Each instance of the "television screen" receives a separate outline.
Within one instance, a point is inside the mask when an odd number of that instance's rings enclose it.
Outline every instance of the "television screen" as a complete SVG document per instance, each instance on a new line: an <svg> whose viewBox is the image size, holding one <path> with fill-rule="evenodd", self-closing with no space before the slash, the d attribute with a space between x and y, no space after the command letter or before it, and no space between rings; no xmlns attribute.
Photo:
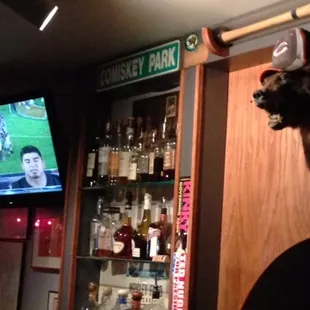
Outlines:
<svg viewBox="0 0 310 310"><path fill-rule="evenodd" d="M0 195L8 195L62 191L62 186L60 181L58 168L45 103L44 97L41 97L32 99L0 105Z"/></svg>

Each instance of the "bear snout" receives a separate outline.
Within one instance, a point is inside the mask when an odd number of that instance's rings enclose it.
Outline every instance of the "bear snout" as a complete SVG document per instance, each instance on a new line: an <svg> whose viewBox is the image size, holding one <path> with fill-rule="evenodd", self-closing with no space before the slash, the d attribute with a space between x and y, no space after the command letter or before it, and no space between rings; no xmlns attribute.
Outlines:
<svg viewBox="0 0 310 310"><path fill-rule="evenodd" d="M264 91L262 90L257 90L253 92L253 96L256 106L262 109L263 109L266 102L266 95Z"/></svg>

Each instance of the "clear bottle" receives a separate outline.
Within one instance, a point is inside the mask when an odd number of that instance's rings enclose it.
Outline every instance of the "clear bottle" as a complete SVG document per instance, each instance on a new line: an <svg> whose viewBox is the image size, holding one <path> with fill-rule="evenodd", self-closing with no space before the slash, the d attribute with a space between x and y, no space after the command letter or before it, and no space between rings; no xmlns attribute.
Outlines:
<svg viewBox="0 0 310 310"><path fill-rule="evenodd" d="M111 309L114 310L127 310L127 304L128 290L123 289L119 289L117 293L118 297L116 301L115 306Z"/></svg>
<svg viewBox="0 0 310 310"><path fill-rule="evenodd" d="M97 256L98 244L98 240L101 223L101 217L103 206L103 199L99 196L97 201L96 208L96 215L91 219L90 228L89 247L89 255L92 256Z"/></svg>
<svg viewBox="0 0 310 310"><path fill-rule="evenodd" d="M132 257L132 247L133 229L131 225L131 216L130 211L131 213L132 197L132 193L128 191L127 198L126 211L124 215L124 219L123 226L115 232L114 237L113 248L114 256L118 258L131 259Z"/></svg>
<svg viewBox="0 0 310 310"><path fill-rule="evenodd" d="M103 213L100 225L98 241L98 245L97 256L100 257L107 257L111 256L113 252L112 250L113 242L112 228L111 221L112 223L110 211L106 209L106 210L103 211Z"/></svg>
<svg viewBox="0 0 310 310"><path fill-rule="evenodd" d="M109 154L109 169L108 167L109 184L112 185L116 185L119 181L119 177L120 157L120 152L122 141L122 137L121 122L120 119L117 123L116 130L115 138L112 145L111 150Z"/></svg>
<svg viewBox="0 0 310 310"><path fill-rule="evenodd" d="M137 169L138 175L138 179L140 182L144 182L148 181L149 171L149 153L147 149L146 148L145 144L142 144L142 150L138 156L138 165Z"/></svg>
<svg viewBox="0 0 310 310"><path fill-rule="evenodd" d="M164 178L166 180L174 180L175 174L175 164L176 144L176 136L177 124L171 124L171 125L168 132L168 138L166 141L164 149L164 166L163 164Z"/></svg>
<svg viewBox="0 0 310 310"><path fill-rule="evenodd" d="M157 280L155 277L155 285L153 286L152 297L152 303L148 305L145 306L143 310L167 310L167 309L164 305L161 299L161 294L159 288L157 284Z"/></svg>
<svg viewBox="0 0 310 310"><path fill-rule="evenodd" d="M127 121L127 123L125 135L125 143L122 145L120 153L120 160L119 175L119 179L120 183L127 183L129 170L129 164L132 153L133 142L134 138L134 119L133 117L129 117Z"/></svg>
<svg viewBox="0 0 310 310"><path fill-rule="evenodd" d="M109 159L109 155L111 148L112 142L111 125L110 121L107 121L105 128L105 132L103 136L100 140L99 152L98 157L98 184L101 185L105 185L108 181L108 171Z"/></svg>
<svg viewBox="0 0 310 310"><path fill-rule="evenodd" d="M134 248L132 257L136 259L146 260L147 258L147 240L148 230L151 223L151 207L152 197L150 194L146 193L144 196L144 209L143 218L141 223L136 231L134 238L133 247Z"/></svg>
<svg viewBox="0 0 310 310"><path fill-rule="evenodd" d="M157 130L152 130L152 133L149 145L148 152L149 161L148 176L148 181L153 182L151 181L156 181L155 171L154 166L155 159L156 143Z"/></svg>
<svg viewBox="0 0 310 310"><path fill-rule="evenodd" d="M99 135L97 131L96 134L92 142L89 146L87 152L86 161L87 159L86 165L84 179L83 183L85 187L93 187L98 185L97 178L97 173L98 165L97 165L99 141Z"/></svg>
<svg viewBox="0 0 310 310"><path fill-rule="evenodd" d="M97 301L97 293L98 291L96 283L90 282L88 286L88 299L85 303L81 308L81 310L99 310L99 305Z"/></svg>
<svg viewBox="0 0 310 310"><path fill-rule="evenodd" d="M166 117L161 125L160 131L160 135L157 140L156 138L154 150L154 178L153 176L154 181L159 181L163 180L164 174L163 170L164 162L164 152L166 140Z"/></svg>
<svg viewBox="0 0 310 310"><path fill-rule="evenodd" d="M137 125L136 136L133 148L132 149L132 154L130 158L129 164L128 177L128 183L136 183L139 181L138 177L139 173L138 166L138 162L139 156L142 150L143 140L143 134L142 121L143 121L141 117L137 117Z"/></svg>

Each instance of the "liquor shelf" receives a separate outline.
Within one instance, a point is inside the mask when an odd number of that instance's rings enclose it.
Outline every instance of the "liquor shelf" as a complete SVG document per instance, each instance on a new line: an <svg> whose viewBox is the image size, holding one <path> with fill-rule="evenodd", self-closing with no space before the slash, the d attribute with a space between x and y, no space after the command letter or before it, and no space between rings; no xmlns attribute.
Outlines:
<svg viewBox="0 0 310 310"><path fill-rule="evenodd" d="M130 259L111 257L103 257L85 256L77 256L77 259L89 260L102 261L122 262L135 263L143 263L152 264L169 265L170 263L170 261L166 262L156 261L146 260Z"/></svg>
<svg viewBox="0 0 310 310"><path fill-rule="evenodd" d="M170 180L168 181L146 182L138 183L120 184L112 185L108 184L103 186L83 187L79 188L83 191L101 191L109 189L120 188L145 188L170 186L174 185L174 180Z"/></svg>

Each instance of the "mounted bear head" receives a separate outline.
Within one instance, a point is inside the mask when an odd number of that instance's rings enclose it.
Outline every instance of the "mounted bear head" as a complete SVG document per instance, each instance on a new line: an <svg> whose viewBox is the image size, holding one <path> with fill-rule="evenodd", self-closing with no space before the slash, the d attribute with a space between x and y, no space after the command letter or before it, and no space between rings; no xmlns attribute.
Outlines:
<svg viewBox="0 0 310 310"><path fill-rule="evenodd" d="M275 130L282 130L283 128L290 127L294 128L310 124L310 74L309 67L307 67L294 71L286 72L271 68L264 71L261 75L260 81L263 87L253 92L253 97L257 106L267 112L269 117L269 126Z"/></svg>

